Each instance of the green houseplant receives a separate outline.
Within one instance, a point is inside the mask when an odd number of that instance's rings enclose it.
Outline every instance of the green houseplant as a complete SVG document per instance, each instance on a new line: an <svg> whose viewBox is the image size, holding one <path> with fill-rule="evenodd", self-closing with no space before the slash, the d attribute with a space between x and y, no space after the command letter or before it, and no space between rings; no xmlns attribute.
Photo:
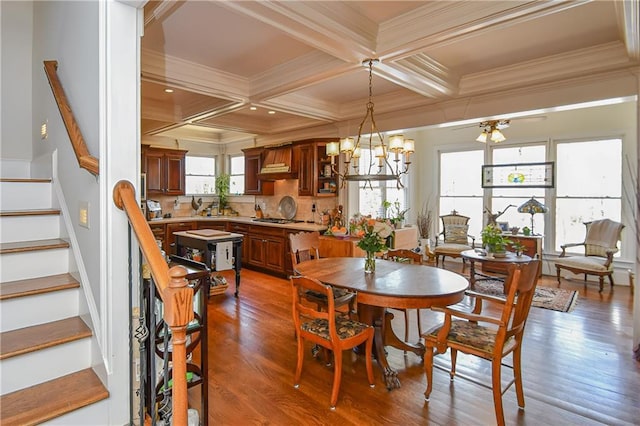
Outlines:
<svg viewBox="0 0 640 426"><path fill-rule="evenodd" d="M506 246L512 243L512 241L505 237L502 233L502 231L499 227L491 225L487 225L482 231L481 235L483 247L490 253L501 255L506 252Z"/></svg>
<svg viewBox="0 0 640 426"><path fill-rule="evenodd" d="M219 210L220 214L223 214L224 210L228 205L228 198L230 186L230 175L225 173L224 173L217 176L215 180L215 189L219 199Z"/></svg>

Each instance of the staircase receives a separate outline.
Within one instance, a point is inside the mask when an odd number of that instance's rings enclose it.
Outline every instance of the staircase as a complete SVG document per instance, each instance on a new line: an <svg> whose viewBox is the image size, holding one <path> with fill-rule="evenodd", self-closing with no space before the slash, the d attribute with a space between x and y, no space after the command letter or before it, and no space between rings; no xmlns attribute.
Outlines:
<svg viewBox="0 0 640 426"><path fill-rule="evenodd" d="M0 184L0 424L4 426L38 424L42 423L63 425L104 424L105 419L89 409L109 397L109 393L92 368L92 331L81 317L82 294L79 282L69 273L74 261L68 241L62 238L64 226L59 210L53 208L51 179L10 179L2 178Z"/></svg>

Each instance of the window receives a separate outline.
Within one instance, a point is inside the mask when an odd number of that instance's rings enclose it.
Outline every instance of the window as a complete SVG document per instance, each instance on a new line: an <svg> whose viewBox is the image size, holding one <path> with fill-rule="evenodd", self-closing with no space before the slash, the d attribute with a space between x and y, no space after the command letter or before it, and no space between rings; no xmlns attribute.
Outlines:
<svg viewBox="0 0 640 426"><path fill-rule="evenodd" d="M517 227L521 229L526 226L532 228L531 215L519 213L516 208L532 197L545 204L545 188L492 188L491 210L494 214L506 210L504 214L499 217L497 221L504 222L508 222L510 227ZM546 148L544 144L533 145L516 147L492 148L492 164L506 164L540 162L544 162L546 157ZM545 214L537 214L533 216L534 224L533 229L536 234L544 234L545 226ZM515 206L507 208L510 205Z"/></svg>
<svg viewBox="0 0 640 426"><path fill-rule="evenodd" d="M186 156L185 161L185 190L186 194L213 194L215 191L215 180L216 170L215 157L206 157Z"/></svg>
<svg viewBox="0 0 640 426"><path fill-rule="evenodd" d="M449 214L455 210L458 214L470 217L469 224L469 234L479 237L483 222L483 190L481 186L481 167L484 163L484 155L483 150L474 150L472 151L446 152L440 153L440 182L439 215ZM439 218L437 226L441 226Z"/></svg>
<svg viewBox="0 0 640 426"><path fill-rule="evenodd" d="M585 233L584 222L604 218L621 221L622 195L622 141L618 139L557 143L557 181L555 219L556 224L555 241L555 247L559 249L560 244L583 241Z"/></svg>
<svg viewBox="0 0 640 426"><path fill-rule="evenodd" d="M244 183L245 163L243 155L230 156L230 194L240 195L244 193Z"/></svg>
<svg viewBox="0 0 640 426"><path fill-rule="evenodd" d="M404 188L397 189L397 183L394 179L390 181L376 181L366 182L364 181L358 182L359 212L364 215L370 215L373 217L384 217L386 213L383 209L382 205L385 200L391 203L399 202L401 211L406 209L406 192ZM361 156L359 162L360 171L366 173L370 163L371 153L369 149L361 149Z"/></svg>

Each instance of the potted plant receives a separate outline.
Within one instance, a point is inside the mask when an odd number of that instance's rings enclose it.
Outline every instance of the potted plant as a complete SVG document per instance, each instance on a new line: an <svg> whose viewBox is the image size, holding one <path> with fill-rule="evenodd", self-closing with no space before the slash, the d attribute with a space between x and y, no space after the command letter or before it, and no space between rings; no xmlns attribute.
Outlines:
<svg viewBox="0 0 640 426"><path fill-rule="evenodd" d="M420 242L422 247L426 248L430 248L430 238L432 222L432 213L429 209L428 203L425 203L420 211L417 216L417 225L420 237Z"/></svg>
<svg viewBox="0 0 640 426"><path fill-rule="evenodd" d="M517 256L521 256L523 254L526 247L526 246L519 241L515 241L511 243L511 247Z"/></svg>
<svg viewBox="0 0 640 426"><path fill-rule="evenodd" d="M488 251L486 252L491 253L496 257L504 256L506 252L506 246L513 242L507 238L502 234L502 230L498 227L493 225L487 225L481 232L483 247Z"/></svg>
<svg viewBox="0 0 640 426"><path fill-rule="evenodd" d="M395 229L398 229L403 227L405 221L405 217L406 213L409 209L401 210L399 201L392 203L385 200L383 203L384 214L384 218L388 218Z"/></svg>
<svg viewBox="0 0 640 426"><path fill-rule="evenodd" d="M230 186L230 175L224 173L217 176L215 180L215 185L216 193L219 199L219 210L220 214L224 214L224 210L228 207L228 198Z"/></svg>

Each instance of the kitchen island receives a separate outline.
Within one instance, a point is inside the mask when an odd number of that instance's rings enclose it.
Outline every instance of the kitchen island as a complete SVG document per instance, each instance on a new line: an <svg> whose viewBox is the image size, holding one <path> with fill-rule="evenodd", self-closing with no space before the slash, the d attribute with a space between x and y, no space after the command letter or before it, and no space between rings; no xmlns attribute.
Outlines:
<svg viewBox="0 0 640 426"><path fill-rule="evenodd" d="M191 216L149 220L149 225L157 240L160 240L163 248L167 254L176 254L175 233L180 232L204 229L209 229L236 233L243 235L241 255L242 267L258 270L275 275L285 277L293 273L290 256L289 234L304 231L315 231L324 232L326 226L311 223L291 221L283 223L275 223L259 221L251 217L229 216Z"/></svg>

